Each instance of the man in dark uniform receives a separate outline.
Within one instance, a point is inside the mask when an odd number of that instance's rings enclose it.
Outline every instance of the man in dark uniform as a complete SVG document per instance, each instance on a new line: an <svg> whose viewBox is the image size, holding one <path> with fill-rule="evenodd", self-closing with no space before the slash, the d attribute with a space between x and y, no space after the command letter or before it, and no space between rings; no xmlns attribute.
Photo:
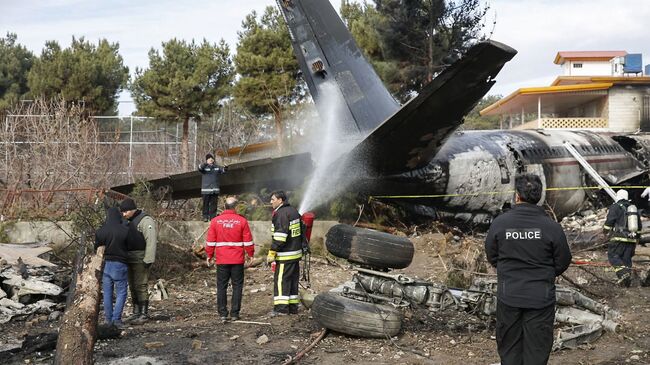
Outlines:
<svg viewBox="0 0 650 365"><path fill-rule="evenodd" d="M206 154L206 162L199 165L198 170L202 175L202 179L201 192L203 200L203 212L202 210L203 220L206 222L210 220L216 216L217 205L218 201L218 196L220 192L218 175L226 172L227 166L222 167L216 164L213 154Z"/></svg>
<svg viewBox="0 0 650 365"><path fill-rule="evenodd" d="M272 315L296 314L298 311L299 297L298 293L300 268L299 263L303 253L302 248L302 238L299 212L288 203L286 195L283 191L277 191L272 193L270 202L274 210L272 218L272 243L267 258L268 265L275 261L276 265L274 276L274 308Z"/></svg>
<svg viewBox="0 0 650 365"><path fill-rule="evenodd" d="M148 319L149 302L148 295L148 281L150 268L155 261L157 246L157 224L153 218L145 212L137 208L135 201L130 198L126 198L120 204L120 209L123 217L128 221L128 257L127 261L128 269L128 284L131 292L131 296L133 304L133 314L125 320L134 324L144 324Z"/></svg>
<svg viewBox="0 0 650 365"><path fill-rule="evenodd" d="M619 279L618 284L625 287L629 287L631 283L632 263L632 258L635 253L636 244L640 241L637 231L631 232L627 223L628 220L627 209L632 203L628 200L628 192L622 189L617 191L616 200L609 208L606 220L603 229L605 233L609 235L608 252L608 261L614 268L616 274ZM637 223L640 224L640 218L637 212Z"/></svg>
<svg viewBox="0 0 650 365"><path fill-rule="evenodd" d="M560 225L551 219L540 206L536 205L541 199L543 186L539 177L532 174L525 174L515 177L515 207L495 219L491 225L486 238L485 248L488 261L497 269L498 283L497 327L496 332L498 351L503 365L520 364L547 364L553 341L553 328L556 298L554 280L568 268L572 257L563 231Z"/></svg>

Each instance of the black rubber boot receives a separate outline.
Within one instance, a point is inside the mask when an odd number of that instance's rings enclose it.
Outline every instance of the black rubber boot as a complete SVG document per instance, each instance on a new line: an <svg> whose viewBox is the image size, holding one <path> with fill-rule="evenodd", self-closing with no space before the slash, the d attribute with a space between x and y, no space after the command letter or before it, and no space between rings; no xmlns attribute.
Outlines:
<svg viewBox="0 0 650 365"><path fill-rule="evenodd" d="M124 318L124 322L130 322L135 320L139 318L142 314L142 307L135 301L133 301L133 311L132 315L131 315L125 319Z"/></svg>
<svg viewBox="0 0 650 365"><path fill-rule="evenodd" d="M149 318L148 313L149 301L145 301L141 303L140 308L140 316L131 323L135 324L143 324L147 322Z"/></svg>

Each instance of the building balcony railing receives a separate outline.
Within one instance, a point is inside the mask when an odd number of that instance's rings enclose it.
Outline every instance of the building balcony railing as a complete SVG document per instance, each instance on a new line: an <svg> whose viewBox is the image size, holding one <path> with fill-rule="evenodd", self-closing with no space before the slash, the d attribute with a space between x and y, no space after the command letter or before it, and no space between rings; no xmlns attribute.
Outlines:
<svg viewBox="0 0 650 365"><path fill-rule="evenodd" d="M512 128L515 129L535 129L539 128L548 129L601 129L608 128L609 126L608 118L588 117L575 117L571 118L540 118Z"/></svg>

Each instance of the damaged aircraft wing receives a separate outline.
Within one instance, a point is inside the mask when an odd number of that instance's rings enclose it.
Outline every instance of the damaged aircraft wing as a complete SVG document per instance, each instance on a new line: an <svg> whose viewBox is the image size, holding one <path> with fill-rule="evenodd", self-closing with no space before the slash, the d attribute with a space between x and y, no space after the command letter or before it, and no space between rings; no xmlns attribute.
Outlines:
<svg viewBox="0 0 650 365"><path fill-rule="evenodd" d="M279 189L294 189L300 186L305 176L311 172L313 168L311 157L309 153L301 153L282 157L262 159L229 165L227 173L220 176L220 186L221 194L236 194L255 191L265 188L270 190ZM201 172L193 171L148 181L157 196L175 199L186 199L200 196L201 188ZM136 184L127 184L111 188L111 190L127 195L133 190Z"/></svg>

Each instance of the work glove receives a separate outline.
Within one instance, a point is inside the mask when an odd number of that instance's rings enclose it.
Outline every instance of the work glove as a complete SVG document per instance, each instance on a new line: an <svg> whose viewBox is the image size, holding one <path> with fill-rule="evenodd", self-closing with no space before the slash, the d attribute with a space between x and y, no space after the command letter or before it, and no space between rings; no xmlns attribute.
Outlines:
<svg viewBox="0 0 650 365"><path fill-rule="evenodd" d="M266 263L270 266L273 261L274 263L277 255L277 252L273 250L269 250L267 257Z"/></svg>

